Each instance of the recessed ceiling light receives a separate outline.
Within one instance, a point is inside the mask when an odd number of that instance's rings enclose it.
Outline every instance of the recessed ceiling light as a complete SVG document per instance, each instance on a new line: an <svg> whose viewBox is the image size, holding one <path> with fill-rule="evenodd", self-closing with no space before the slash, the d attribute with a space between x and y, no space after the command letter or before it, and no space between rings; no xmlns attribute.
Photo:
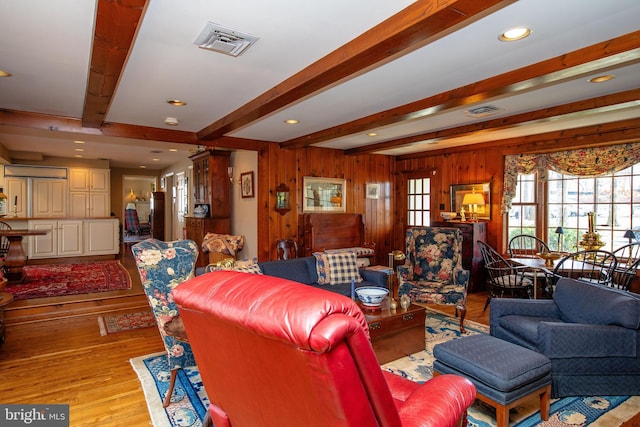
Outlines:
<svg viewBox="0 0 640 427"><path fill-rule="evenodd" d="M376 132L371 132L367 134L367 136L372 137L374 137L378 135Z"/></svg>
<svg viewBox="0 0 640 427"><path fill-rule="evenodd" d="M72 141L76 144L84 144L85 142L86 141L77 140Z"/></svg>
<svg viewBox="0 0 640 427"><path fill-rule="evenodd" d="M514 27L503 32L499 37L499 40L507 42L520 40L527 37L531 34L531 29L524 27Z"/></svg>
<svg viewBox="0 0 640 427"><path fill-rule="evenodd" d="M0 69L0 77L11 77L12 75L12 74L4 70Z"/></svg>
<svg viewBox="0 0 640 427"><path fill-rule="evenodd" d="M298 120L294 119L288 119L284 121L287 124L298 124L299 122Z"/></svg>
<svg viewBox="0 0 640 427"><path fill-rule="evenodd" d="M81 152L86 151L82 148L75 148L74 151Z"/></svg>
<svg viewBox="0 0 640 427"><path fill-rule="evenodd" d="M172 100L167 100L167 103L173 106L184 106L188 104L184 101L178 99L174 99Z"/></svg>
<svg viewBox="0 0 640 427"><path fill-rule="evenodd" d="M161 159L157 158L153 158L152 161L158 161Z"/></svg>
<svg viewBox="0 0 640 427"><path fill-rule="evenodd" d="M77 154L73 157L78 158L83 158L83 155L79 154Z"/></svg>
<svg viewBox="0 0 640 427"><path fill-rule="evenodd" d="M174 148L169 149L170 152L177 152L178 150Z"/></svg>
<svg viewBox="0 0 640 427"><path fill-rule="evenodd" d="M146 168L146 165L140 165L139 168L143 168L142 169Z"/></svg>
<svg viewBox="0 0 640 427"><path fill-rule="evenodd" d="M164 121L165 124L171 126L176 126L180 123L179 122L177 118L170 117L166 117Z"/></svg>
<svg viewBox="0 0 640 427"><path fill-rule="evenodd" d="M615 78L615 75L602 75L589 79L590 84L591 83L600 83L609 81Z"/></svg>

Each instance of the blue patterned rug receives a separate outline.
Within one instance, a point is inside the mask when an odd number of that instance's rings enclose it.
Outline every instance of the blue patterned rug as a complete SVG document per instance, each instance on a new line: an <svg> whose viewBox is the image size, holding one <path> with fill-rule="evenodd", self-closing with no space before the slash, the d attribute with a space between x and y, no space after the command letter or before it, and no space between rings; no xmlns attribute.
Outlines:
<svg viewBox="0 0 640 427"><path fill-rule="evenodd" d="M179 372L172 402L166 409L162 407L162 399L168 387L169 371L164 352L131 359L131 363L142 384L152 421L155 427L201 426L208 402L197 368L186 369ZM513 409L510 415L510 426L527 427L538 426L549 427L604 426L609 427L618 426L640 412L640 396L594 396L592 397L576 397L552 400L550 419L546 422L541 422L537 407L538 401L535 399ZM417 382L423 382L431 378L433 360L432 349L437 343L460 337L457 320L443 313L428 309L426 325L426 350L385 364L382 368ZM469 410L469 427L496 427L494 410L477 401ZM488 333L488 327L474 322L465 322L468 334Z"/></svg>

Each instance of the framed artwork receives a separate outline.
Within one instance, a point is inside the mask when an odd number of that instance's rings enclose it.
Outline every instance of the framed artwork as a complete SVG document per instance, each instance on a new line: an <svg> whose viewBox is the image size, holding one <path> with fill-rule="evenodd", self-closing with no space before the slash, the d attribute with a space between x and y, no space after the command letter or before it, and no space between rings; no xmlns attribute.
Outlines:
<svg viewBox="0 0 640 427"><path fill-rule="evenodd" d="M475 184L450 185L451 205L451 211L459 213L462 207L464 206L467 217L471 218L473 213L477 214L477 218L489 220L491 211L490 187L490 183L479 183ZM478 202L470 205L470 200ZM471 211L476 209L476 213ZM481 198L475 195L481 195ZM467 199L465 202L465 195Z"/></svg>
<svg viewBox="0 0 640 427"><path fill-rule="evenodd" d="M366 198L369 199L378 199L379 197L380 188L380 184L376 183L371 183L373 184L366 184Z"/></svg>
<svg viewBox="0 0 640 427"><path fill-rule="evenodd" d="M322 178L312 177L303 177L303 212L346 212L346 181L342 179Z"/></svg>
<svg viewBox="0 0 640 427"><path fill-rule="evenodd" d="M254 171L246 172L240 174L241 194L242 198L254 198Z"/></svg>

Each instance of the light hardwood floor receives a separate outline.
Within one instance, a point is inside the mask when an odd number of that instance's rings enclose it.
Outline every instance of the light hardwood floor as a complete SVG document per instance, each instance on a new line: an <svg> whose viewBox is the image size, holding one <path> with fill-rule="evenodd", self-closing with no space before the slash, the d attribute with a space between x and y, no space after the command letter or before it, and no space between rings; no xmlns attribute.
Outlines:
<svg viewBox="0 0 640 427"><path fill-rule="evenodd" d="M125 256L122 262L130 272L133 284L132 291L73 298L46 299L46 304L22 303L9 314L6 341L0 348L0 402L6 404L70 404L70 426L134 427L151 425L144 396L138 379L128 359L164 350L157 328L149 328L100 336L97 318L101 314L106 313L139 311L148 308L140 287L139 278L130 258ZM467 319L488 325L489 311L482 312L487 293L469 294ZM437 309L453 314L453 307L433 306ZM130 248L124 245L123 252L129 254ZM53 320L41 320L49 315ZM118 303L125 298L126 304Z"/></svg>

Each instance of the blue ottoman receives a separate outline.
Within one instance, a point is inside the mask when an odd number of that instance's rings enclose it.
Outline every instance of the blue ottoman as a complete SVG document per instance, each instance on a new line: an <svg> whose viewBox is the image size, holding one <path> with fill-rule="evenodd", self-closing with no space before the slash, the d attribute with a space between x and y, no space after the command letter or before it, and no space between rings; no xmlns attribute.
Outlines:
<svg viewBox="0 0 640 427"><path fill-rule="evenodd" d="M551 361L543 355L509 342L484 334L466 336L436 345L433 351L435 358L433 369L435 374L456 374L467 378L476 385L478 399L496 408L497 427L507 427L509 423L509 409L529 398L539 395L540 403L540 415L542 420L548 420L551 388Z"/></svg>

